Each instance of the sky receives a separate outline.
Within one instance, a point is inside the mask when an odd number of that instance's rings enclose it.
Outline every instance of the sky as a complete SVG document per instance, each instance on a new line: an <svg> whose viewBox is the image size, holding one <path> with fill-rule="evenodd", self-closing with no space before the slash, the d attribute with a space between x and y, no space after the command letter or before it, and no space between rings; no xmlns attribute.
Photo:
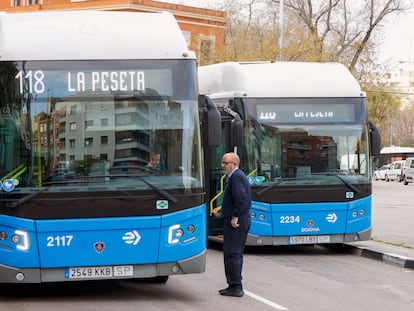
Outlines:
<svg viewBox="0 0 414 311"><path fill-rule="evenodd" d="M404 15L401 15L397 17L394 16L384 27L384 42L381 47L382 51L383 60L392 59L395 61L414 61L414 10L413 10Z"/></svg>
<svg viewBox="0 0 414 311"><path fill-rule="evenodd" d="M384 38L382 43L379 47L379 54L378 54L380 62L388 63L402 61L414 61L414 9L407 13L399 16L387 16L388 22L383 27ZM187 5L197 7L208 7L208 5L222 2L227 0L160 0L160 1Z"/></svg>

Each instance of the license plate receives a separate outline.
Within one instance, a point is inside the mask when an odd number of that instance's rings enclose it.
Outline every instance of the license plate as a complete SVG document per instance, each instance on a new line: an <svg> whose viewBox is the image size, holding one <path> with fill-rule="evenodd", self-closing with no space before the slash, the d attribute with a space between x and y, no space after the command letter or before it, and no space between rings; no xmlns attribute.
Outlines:
<svg viewBox="0 0 414 311"><path fill-rule="evenodd" d="M133 265L124 265L122 266L108 266L86 267L71 267L65 269L65 279L92 279L109 278L113 278L133 276Z"/></svg>
<svg viewBox="0 0 414 311"><path fill-rule="evenodd" d="M289 239L289 244L310 244L325 243L329 243L330 241L330 236L290 236Z"/></svg>

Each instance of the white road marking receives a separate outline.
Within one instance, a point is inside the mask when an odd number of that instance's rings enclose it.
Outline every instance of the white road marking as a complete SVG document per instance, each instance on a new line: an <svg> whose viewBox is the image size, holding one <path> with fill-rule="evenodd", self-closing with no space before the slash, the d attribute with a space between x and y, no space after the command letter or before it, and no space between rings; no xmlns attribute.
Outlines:
<svg viewBox="0 0 414 311"><path fill-rule="evenodd" d="M245 294L250 297L259 301L277 310L285 310L285 311L289 310L289 309L283 306L277 304L265 298L253 293L249 291L244 289Z"/></svg>

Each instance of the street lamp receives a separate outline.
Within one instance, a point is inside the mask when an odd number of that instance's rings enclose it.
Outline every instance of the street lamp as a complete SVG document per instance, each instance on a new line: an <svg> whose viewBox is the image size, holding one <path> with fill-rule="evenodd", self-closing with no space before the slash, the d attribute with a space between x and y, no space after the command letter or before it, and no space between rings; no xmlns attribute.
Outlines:
<svg viewBox="0 0 414 311"><path fill-rule="evenodd" d="M278 41L279 51L278 60L280 61L282 60L283 42L283 32L284 14L284 0L280 0L279 5L279 36Z"/></svg>

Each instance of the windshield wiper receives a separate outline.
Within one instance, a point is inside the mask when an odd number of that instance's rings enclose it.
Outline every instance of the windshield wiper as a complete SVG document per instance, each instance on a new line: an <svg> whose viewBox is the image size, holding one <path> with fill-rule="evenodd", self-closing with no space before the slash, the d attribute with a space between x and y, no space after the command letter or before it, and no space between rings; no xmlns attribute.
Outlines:
<svg viewBox="0 0 414 311"><path fill-rule="evenodd" d="M255 192L256 196L259 196L276 186L280 184L283 181L290 180L294 180L294 178L280 178L277 182L265 188L261 189L262 190Z"/></svg>
<svg viewBox="0 0 414 311"><path fill-rule="evenodd" d="M148 177L149 176L136 175L136 177L152 188L160 194L166 198L174 203L178 203L178 199L170 194L164 190L153 184L147 181L144 177Z"/></svg>
<svg viewBox="0 0 414 311"><path fill-rule="evenodd" d="M313 175L332 176L336 177L337 178L344 184L353 191L357 193L359 193L362 191L357 187L353 185L353 184L349 182L340 175L345 175L341 173L329 172L322 172L320 173L316 173L306 174L311 176Z"/></svg>
<svg viewBox="0 0 414 311"><path fill-rule="evenodd" d="M44 188L40 190L29 194L24 196L19 199L8 203L7 206L8 208L12 209L17 207L28 201L45 191L48 188Z"/></svg>
<svg viewBox="0 0 414 311"><path fill-rule="evenodd" d="M344 175L340 173L324 172L326 173L321 172L323 173L314 173L304 175L306 176L311 176L316 175L316 176L320 175L325 176L333 176L340 180L343 184L345 184L348 188L357 193L360 193L361 191L360 189L349 182L340 175ZM259 196L276 186L278 186L281 182L295 180L301 179L303 178L299 178L295 177L297 178L282 178L280 179L275 183L256 192L256 196Z"/></svg>
<svg viewBox="0 0 414 311"><path fill-rule="evenodd" d="M174 203L178 203L178 199L164 190L153 184L148 181L144 178L152 175L132 174L125 173L123 174L107 174L88 176L84 176L80 179L74 180L66 180L58 181L44 182L44 184L50 185L55 184L59 185L60 184L81 184L85 183L89 184L94 183L106 183L105 178L115 178L120 177L137 178L166 198Z"/></svg>

